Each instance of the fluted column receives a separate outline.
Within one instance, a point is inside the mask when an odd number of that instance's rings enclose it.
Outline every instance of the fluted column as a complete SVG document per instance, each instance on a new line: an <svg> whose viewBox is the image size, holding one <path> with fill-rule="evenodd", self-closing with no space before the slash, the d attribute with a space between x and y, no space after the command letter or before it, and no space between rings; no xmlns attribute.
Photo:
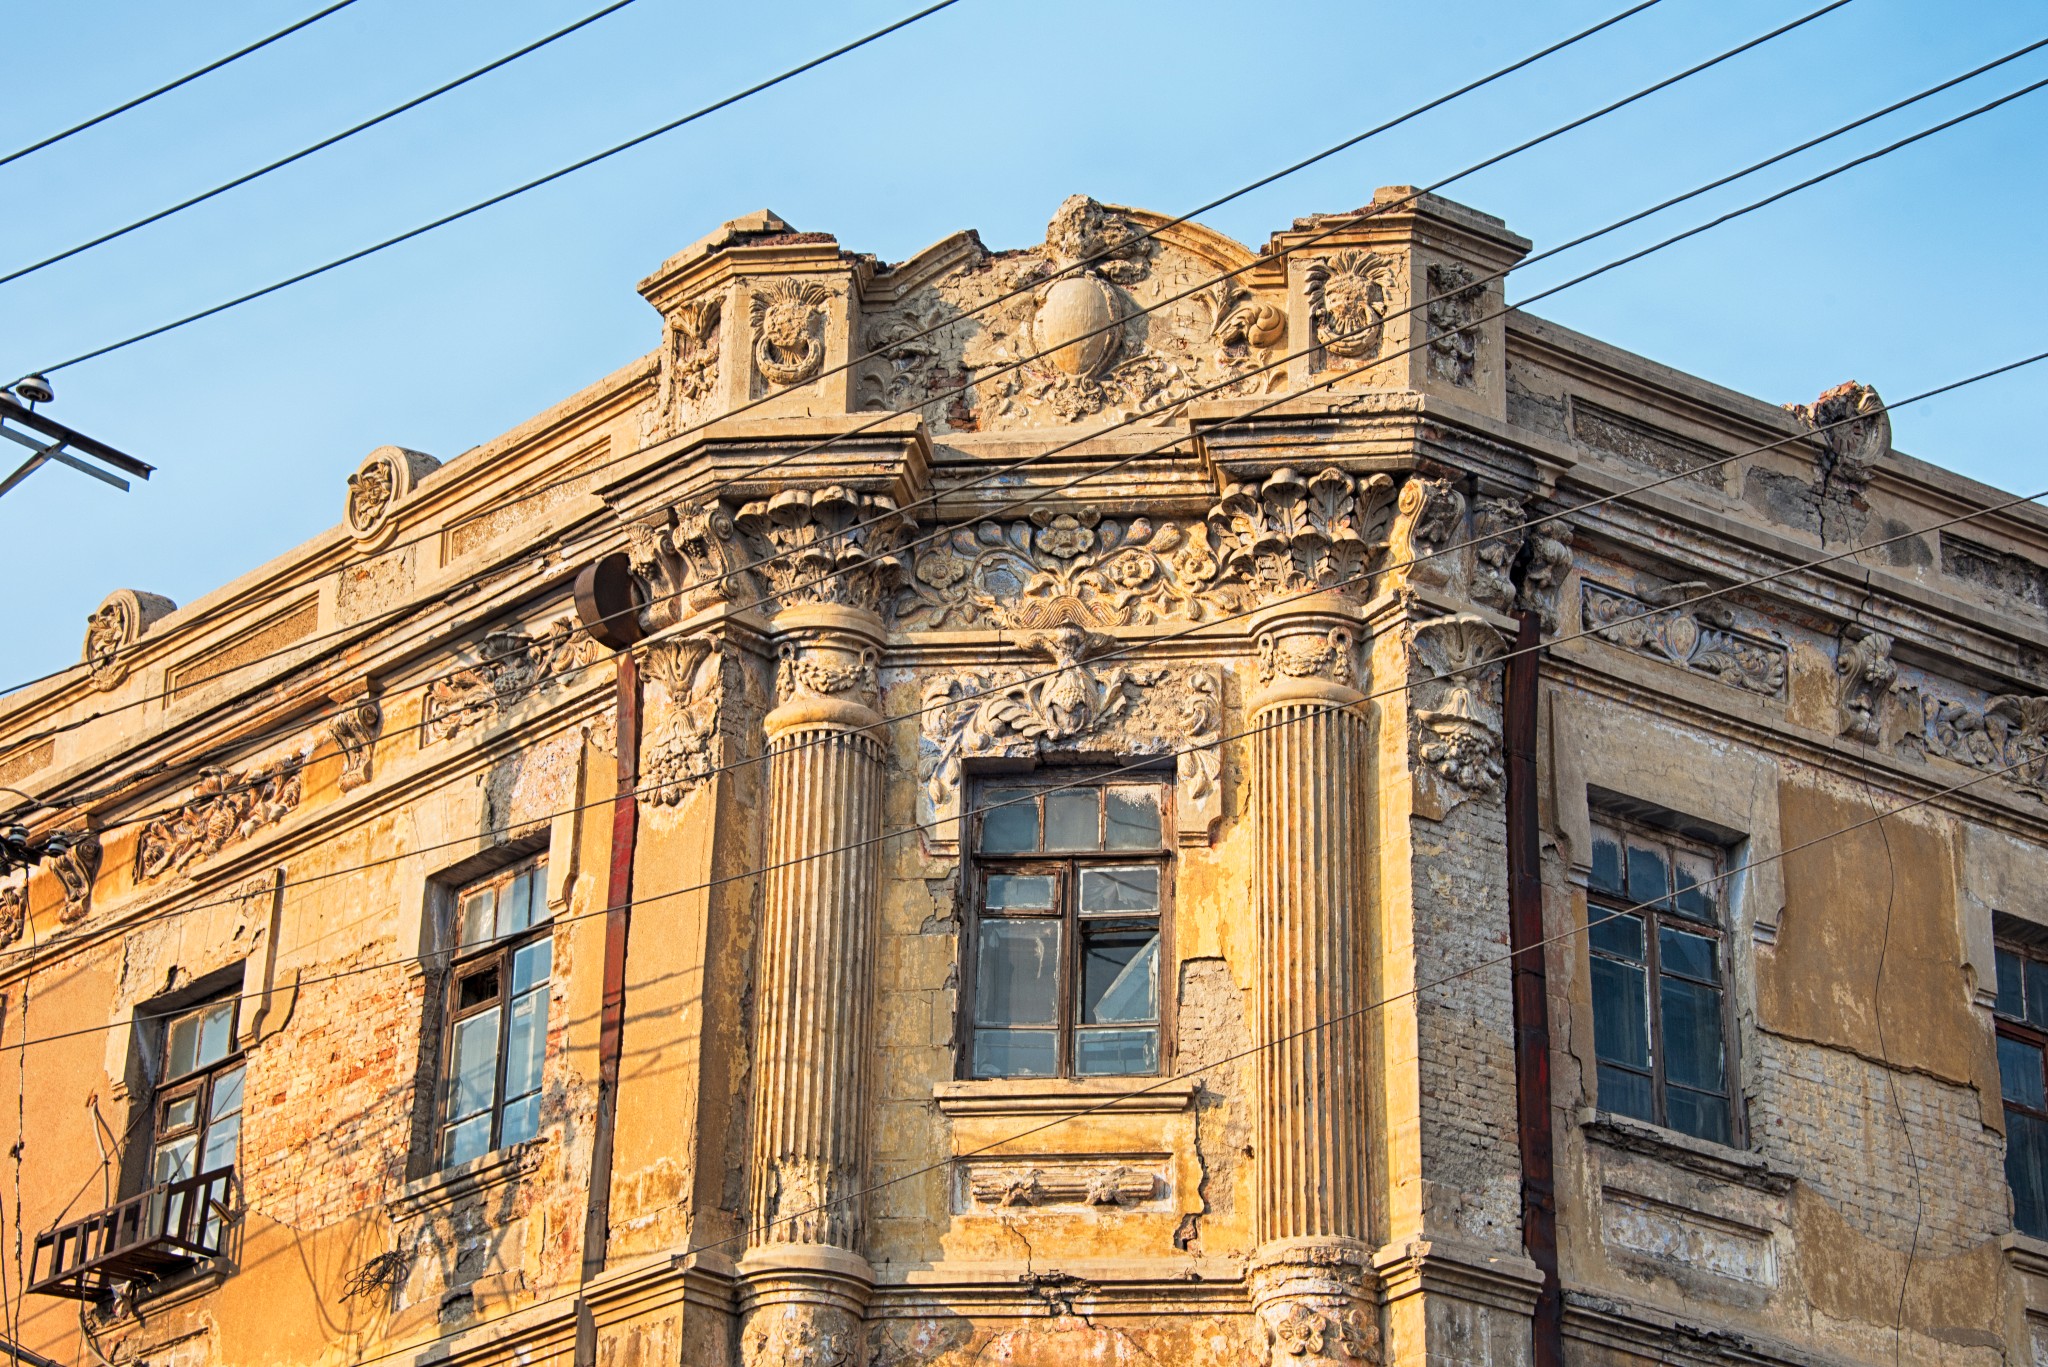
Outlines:
<svg viewBox="0 0 2048 1367"><path fill-rule="evenodd" d="M768 829L752 1110L751 1200L748 1251L742 1263L743 1350L748 1364L842 1366L860 1360L860 1320L873 1279L864 1250L865 1121L882 812L882 750L875 704L880 621L871 611L839 605L815 604L787 609L775 619L779 705L764 721L770 750Z"/></svg>
<svg viewBox="0 0 2048 1367"><path fill-rule="evenodd" d="M1302 1367L1377 1362L1379 1333L1369 1270L1367 1024L1355 1011L1369 996L1365 947L1368 901L1362 850L1367 828L1363 785L1371 760L1370 733L1356 679L1357 619L1347 612L1291 605L1255 622L1261 685L1250 700L1257 940L1254 1037L1258 1053L1253 1304L1269 1360Z"/></svg>

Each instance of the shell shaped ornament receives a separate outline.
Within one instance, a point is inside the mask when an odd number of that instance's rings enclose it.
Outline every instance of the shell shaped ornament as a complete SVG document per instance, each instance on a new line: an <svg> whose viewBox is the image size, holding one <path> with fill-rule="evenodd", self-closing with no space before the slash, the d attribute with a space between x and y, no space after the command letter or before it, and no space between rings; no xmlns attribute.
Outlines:
<svg viewBox="0 0 2048 1367"><path fill-rule="evenodd" d="M784 280L753 295L750 312L754 335L752 351L757 368L768 382L781 387L799 384L814 378L822 368L826 348L821 334L831 293L819 283Z"/></svg>
<svg viewBox="0 0 2048 1367"><path fill-rule="evenodd" d="M1115 357L1122 343L1120 323L1124 317L1116 289L1091 273L1060 278L1040 292L1037 311L1032 322L1032 340L1049 365L1073 378L1090 378L1100 373Z"/></svg>

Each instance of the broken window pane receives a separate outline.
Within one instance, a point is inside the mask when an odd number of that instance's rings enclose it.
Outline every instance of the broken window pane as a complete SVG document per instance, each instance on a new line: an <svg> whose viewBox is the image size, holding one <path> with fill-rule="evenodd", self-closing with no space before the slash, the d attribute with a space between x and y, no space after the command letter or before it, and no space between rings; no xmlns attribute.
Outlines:
<svg viewBox="0 0 2048 1367"><path fill-rule="evenodd" d="M457 946L464 947L489 941L495 930L496 893L494 889L487 888L465 895L459 903L457 935Z"/></svg>
<svg viewBox="0 0 2048 1367"><path fill-rule="evenodd" d="M1091 926L1083 931L1082 945L1080 1022L1086 1025L1154 1021L1158 1018L1157 974L1159 937L1156 928Z"/></svg>
<svg viewBox="0 0 2048 1367"><path fill-rule="evenodd" d="M1717 909L1720 887L1712 861L1692 852L1680 850L1675 852L1674 880L1676 891L1673 901L1674 908L1680 914L1699 921L1710 923L1718 921Z"/></svg>
<svg viewBox="0 0 2048 1367"><path fill-rule="evenodd" d="M1160 873L1158 865L1134 865L1084 869L1080 876L1080 908L1081 912L1150 911L1158 909Z"/></svg>

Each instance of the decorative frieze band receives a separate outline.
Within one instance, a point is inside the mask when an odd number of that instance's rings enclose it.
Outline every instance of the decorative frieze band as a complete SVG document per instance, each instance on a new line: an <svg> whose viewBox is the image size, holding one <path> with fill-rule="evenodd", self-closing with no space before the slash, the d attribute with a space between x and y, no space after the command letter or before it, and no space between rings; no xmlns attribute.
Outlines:
<svg viewBox="0 0 2048 1367"><path fill-rule="evenodd" d="M1782 698L1785 693L1788 651L1786 644L1735 628L1732 610L1717 601L1659 611L1659 601L1697 597L1707 586L1697 582L1676 583L1639 595L1584 578L1580 595L1584 628L1599 639L1671 665L1704 674L1730 686L1764 696Z"/></svg>

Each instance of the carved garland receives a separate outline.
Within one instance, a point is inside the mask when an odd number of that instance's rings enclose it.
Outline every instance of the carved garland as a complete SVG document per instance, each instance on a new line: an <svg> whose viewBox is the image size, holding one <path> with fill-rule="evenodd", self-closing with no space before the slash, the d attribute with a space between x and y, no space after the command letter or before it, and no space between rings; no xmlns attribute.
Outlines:
<svg viewBox="0 0 2048 1367"><path fill-rule="evenodd" d="M135 880L146 881L186 867L190 863L252 836L264 827L276 823L297 806L302 798L302 759L292 756L242 774L220 766L203 769L192 798L174 814L153 820L144 826L137 843Z"/></svg>
<svg viewBox="0 0 2048 1367"><path fill-rule="evenodd" d="M1657 610L1657 599L1690 599L1706 587L1698 582L1677 583L1636 595L1589 579L1582 581L1581 607L1584 628L1600 639L1665 663L1708 675L1730 686L1765 696L1782 697L1785 689L1787 646L1734 628L1732 611L1723 604L1705 603L1686 609Z"/></svg>
<svg viewBox="0 0 2048 1367"><path fill-rule="evenodd" d="M598 647L566 617L547 626L537 638L515 629L500 629L484 636L482 660L434 680L427 686L422 711L422 728L428 742L452 739L467 730L496 720L503 710L567 670L587 665L597 658Z"/></svg>

